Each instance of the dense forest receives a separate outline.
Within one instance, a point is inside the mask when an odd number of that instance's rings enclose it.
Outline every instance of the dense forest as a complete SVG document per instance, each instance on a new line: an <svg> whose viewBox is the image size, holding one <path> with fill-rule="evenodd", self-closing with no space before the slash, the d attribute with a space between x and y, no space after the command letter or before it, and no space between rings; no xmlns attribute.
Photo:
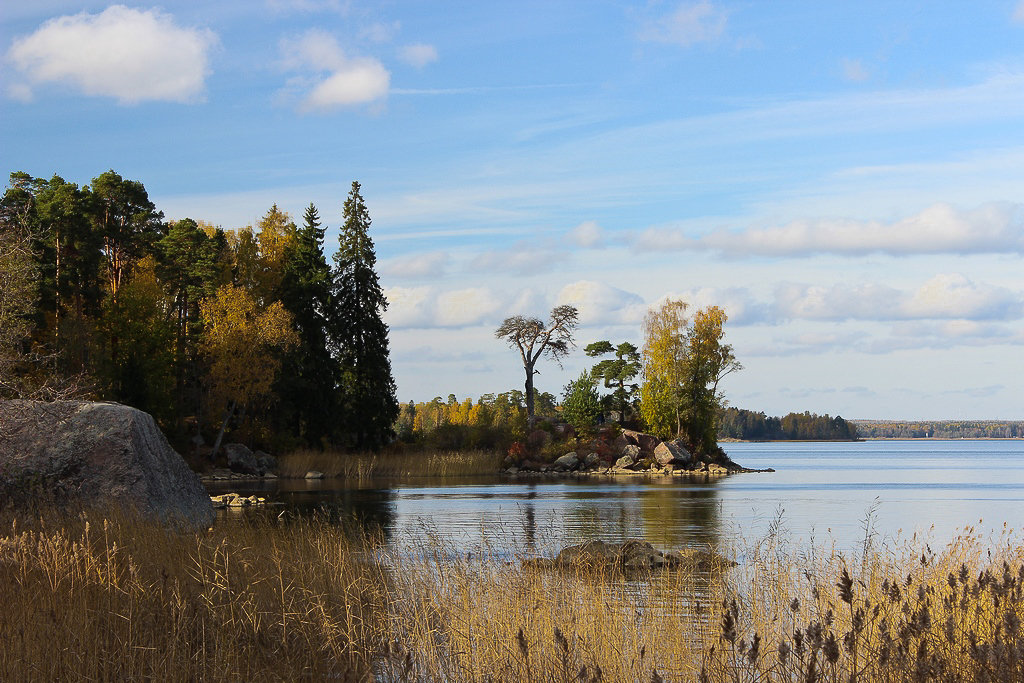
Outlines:
<svg viewBox="0 0 1024 683"><path fill-rule="evenodd" d="M906 421L854 420L859 434L865 438L893 438L900 439L923 438L948 439L973 438L1024 438L1024 421L964 421L956 420L934 421Z"/></svg>
<svg viewBox="0 0 1024 683"><path fill-rule="evenodd" d="M247 443L281 449L297 446L372 449L390 440L398 410L388 353L387 329L380 316L387 305L377 278L368 210L355 182L343 208L338 247L330 264L324 253L325 229L316 206L307 207L300 226L274 204L254 226L227 230L189 217L168 223L150 200L142 182L123 178L111 169L81 187L58 176L46 179L13 172L0 204L0 398L84 397L123 402L153 414L178 446L219 443L226 433Z"/></svg>
<svg viewBox="0 0 1024 683"><path fill-rule="evenodd" d="M790 413L781 418L767 416L763 413L729 407L721 411L719 433L721 437L748 440L853 440L865 436L852 421L848 421L839 416L819 415L807 412L801 413Z"/></svg>

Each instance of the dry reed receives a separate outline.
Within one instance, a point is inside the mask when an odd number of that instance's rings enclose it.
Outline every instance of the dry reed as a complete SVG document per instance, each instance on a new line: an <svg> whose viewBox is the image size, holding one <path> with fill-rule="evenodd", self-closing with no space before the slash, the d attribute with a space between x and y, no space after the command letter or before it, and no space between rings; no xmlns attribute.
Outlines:
<svg viewBox="0 0 1024 683"><path fill-rule="evenodd" d="M381 477L431 476L435 477L489 475L499 471L503 456L493 451L478 450L464 451L405 451L390 453L339 453L335 452L302 450L280 457L278 467L278 475L287 478L302 478L310 469L322 472L329 478L344 478L354 480L362 480Z"/></svg>
<svg viewBox="0 0 1024 683"><path fill-rule="evenodd" d="M485 548L471 554L440 536L414 547L384 542L316 518L283 524L235 523L199 533L177 532L131 518L46 515L7 521L0 532L0 598L5 610L0 629L0 680L139 680L566 681L1020 681L1024 672L1024 638L1021 630L1024 550L1008 536L987 543L970 529L934 553L925 543L876 548L868 544L856 555L792 550L779 534L739 548L742 565L723 573L676 571L637 577L585 567L555 571L523 566L517 558Z"/></svg>

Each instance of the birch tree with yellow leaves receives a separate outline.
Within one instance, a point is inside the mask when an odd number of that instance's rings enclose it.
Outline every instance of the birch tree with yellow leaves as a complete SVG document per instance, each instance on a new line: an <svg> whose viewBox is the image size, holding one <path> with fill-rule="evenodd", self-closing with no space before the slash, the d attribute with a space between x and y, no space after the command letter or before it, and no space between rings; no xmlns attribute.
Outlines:
<svg viewBox="0 0 1024 683"><path fill-rule="evenodd" d="M640 406L641 417L652 432L664 438L675 436L683 437L693 453L708 454L716 450L718 412L724 402L718 388L724 376L743 368L734 356L732 346L724 343L724 325L728 317L720 307L712 306L697 311L691 319L686 316L687 304L680 300L668 300L659 307L648 312L644 322L643 375Z"/></svg>
<svg viewBox="0 0 1024 683"><path fill-rule="evenodd" d="M251 294L244 289L228 284L218 289L213 296L203 301L201 309L206 335L206 352L210 365L208 380L211 403L223 417L211 457L216 457L227 425L238 409L245 409L269 394L280 364L276 351L289 349L299 341L291 325L291 316L279 301L262 307Z"/></svg>

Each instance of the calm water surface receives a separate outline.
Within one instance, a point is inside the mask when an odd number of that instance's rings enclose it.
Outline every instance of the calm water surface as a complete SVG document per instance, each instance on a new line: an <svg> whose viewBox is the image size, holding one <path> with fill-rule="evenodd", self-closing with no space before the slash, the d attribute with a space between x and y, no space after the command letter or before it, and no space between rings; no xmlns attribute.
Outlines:
<svg viewBox="0 0 1024 683"><path fill-rule="evenodd" d="M775 473L742 474L708 480L659 477L585 477L577 479L548 479L505 476L383 480L354 485L343 481L282 481L241 489L239 484L219 485L214 490L261 490L296 514L319 508L341 516L356 515L367 524L381 527L394 541L417 541L437 533L467 550L486 545L495 551L547 551L591 539L643 538L662 548L760 538L777 518L796 543L834 544L843 549L853 549L864 536L864 521L870 516L879 538L907 537L915 532L929 533L934 542L943 542L968 525L997 536L1005 524L1016 529L1024 519L1024 441L919 441L844 443L746 443L722 444L732 458L747 467L777 469Z"/></svg>

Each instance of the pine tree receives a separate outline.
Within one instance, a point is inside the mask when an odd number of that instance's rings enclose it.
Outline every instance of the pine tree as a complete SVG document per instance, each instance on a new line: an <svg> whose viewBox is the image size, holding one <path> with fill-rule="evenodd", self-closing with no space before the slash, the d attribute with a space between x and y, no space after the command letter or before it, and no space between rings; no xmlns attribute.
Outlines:
<svg viewBox="0 0 1024 683"><path fill-rule="evenodd" d="M330 433L337 414L336 386L338 373L328 348L327 328L332 286L331 271L323 251L324 231L317 208L311 203L304 212L304 223L284 250L282 274L276 297L291 314L299 342L295 349L286 356L274 390L281 400L279 410L283 428L307 446L319 446Z"/></svg>
<svg viewBox="0 0 1024 683"><path fill-rule="evenodd" d="M333 320L331 326L333 351L340 371L340 383L342 427L348 440L358 449L377 449L393 436L392 426L399 412L389 358L388 329L381 316L387 305L375 268L376 257L373 243L368 233L371 222L358 182L354 182L344 206L344 222L339 237L339 250L335 255Z"/></svg>

